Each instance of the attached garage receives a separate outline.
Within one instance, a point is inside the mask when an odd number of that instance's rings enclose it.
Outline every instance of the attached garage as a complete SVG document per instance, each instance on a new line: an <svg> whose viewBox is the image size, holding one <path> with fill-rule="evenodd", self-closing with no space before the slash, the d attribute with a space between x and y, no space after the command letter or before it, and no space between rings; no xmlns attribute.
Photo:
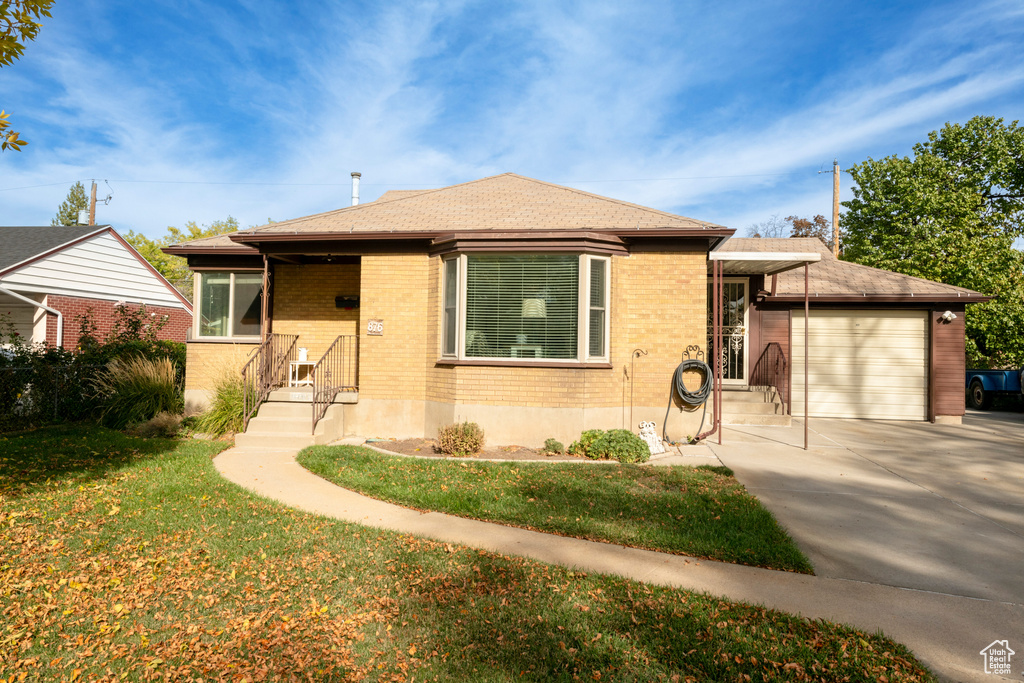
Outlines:
<svg viewBox="0 0 1024 683"><path fill-rule="evenodd" d="M806 285L809 308L808 411L811 417L958 422L964 413L965 345L965 312L967 305L989 299L975 291L835 259L831 251L817 238L732 238L722 245L714 260L724 262L723 276L743 295L730 298L723 290L723 305L745 307L743 323L723 329L730 342L728 349L740 348L748 362L736 367L730 390L760 391L767 387L765 401L777 402L776 414L798 417L804 416L804 302ZM775 273L764 268L759 275L749 267L791 254L818 253L821 259L803 266ZM723 407L723 418L730 420L730 408L742 419L741 406L728 402ZM731 356L723 353L723 363L728 371Z"/></svg>
<svg viewBox="0 0 1024 683"><path fill-rule="evenodd" d="M813 308L809 320L809 357L808 361L809 411L811 417L919 420L928 420L929 382L929 317L927 311L879 309L837 310ZM804 408L804 311L795 310L792 319L792 361L793 392L792 415L802 417Z"/></svg>

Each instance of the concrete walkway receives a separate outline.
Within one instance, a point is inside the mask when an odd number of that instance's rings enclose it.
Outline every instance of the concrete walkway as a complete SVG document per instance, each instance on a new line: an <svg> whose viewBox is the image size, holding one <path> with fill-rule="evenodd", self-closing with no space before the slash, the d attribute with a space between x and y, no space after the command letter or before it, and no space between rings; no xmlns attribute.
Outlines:
<svg viewBox="0 0 1024 683"><path fill-rule="evenodd" d="M305 511L355 523L402 532L604 574L717 595L733 600L763 605L791 613L850 624L867 631L880 630L911 648L918 657L945 681L998 680L984 674L980 650L994 640L1004 640L1024 658L1024 606L1016 602L974 598L838 578L815 577L702 560L562 537L435 513L424 513L378 501L336 486L303 469L295 460L296 451L232 448L215 458L215 467L227 479L255 493ZM1024 667L1015 660L1013 681ZM665 458L665 464L678 464L675 458Z"/></svg>

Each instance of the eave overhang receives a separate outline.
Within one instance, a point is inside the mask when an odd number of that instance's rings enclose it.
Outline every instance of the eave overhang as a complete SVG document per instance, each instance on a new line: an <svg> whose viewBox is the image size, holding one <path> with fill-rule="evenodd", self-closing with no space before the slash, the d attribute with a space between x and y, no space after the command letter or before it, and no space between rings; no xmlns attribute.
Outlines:
<svg viewBox="0 0 1024 683"><path fill-rule="evenodd" d="M955 296L951 294L930 293L924 294L920 293L890 294L867 293L842 295L830 294L818 295L813 293L809 295L811 301L818 304L823 303L849 304L860 305L876 303L943 304L958 304L981 303L994 299L994 297L972 293L957 292ZM764 303L803 303L805 297L801 294L772 295L763 298Z"/></svg>
<svg viewBox="0 0 1024 683"><path fill-rule="evenodd" d="M731 252L713 251L708 257L709 262L722 262L725 275L773 275L800 267L808 263L814 263L821 260L821 254L813 252ZM803 301L803 294L798 297Z"/></svg>

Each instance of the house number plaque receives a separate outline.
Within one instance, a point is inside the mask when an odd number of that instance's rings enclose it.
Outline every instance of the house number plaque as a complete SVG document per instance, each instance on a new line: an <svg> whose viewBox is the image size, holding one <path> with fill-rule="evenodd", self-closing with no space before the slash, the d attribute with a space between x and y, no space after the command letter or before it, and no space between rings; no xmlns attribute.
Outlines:
<svg viewBox="0 0 1024 683"><path fill-rule="evenodd" d="M369 319L367 325L367 334L370 336L383 336L383 320L379 319Z"/></svg>

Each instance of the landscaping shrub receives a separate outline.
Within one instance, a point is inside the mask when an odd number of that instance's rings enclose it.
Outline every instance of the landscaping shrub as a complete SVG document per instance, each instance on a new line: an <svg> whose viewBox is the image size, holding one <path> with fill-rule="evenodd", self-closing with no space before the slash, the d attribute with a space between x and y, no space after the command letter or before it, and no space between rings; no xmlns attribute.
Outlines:
<svg viewBox="0 0 1024 683"><path fill-rule="evenodd" d="M200 432L219 435L231 432L237 433L242 431L244 423L244 393L245 389L240 374L229 374L224 375L219 381L209 410L198 416L195 426L196 430Z"/></svg>
<svg viewBox="0 0 1024 683"><path fill-rule="evenodd" d="M174 414L165 411L159 413L145 422L133 426L129 431L134 435L146 438L162 437L169 438L176 436L182 424L183 418L181 414Z"/></svg>
<svg viewBox="0 0 1024 683"><path fill-rule="evenodd" d="M629 430L619 429L614 429L606 432L602 430L587 430L582 433L580 439L570 446L569 453L594 459L613 459L623 463L631 463L646 462L650 456L650 450L646 443L638 436Z"/></svg>
<svg viewBox="0 0 1024 683"><path fill-rule="evenodd" d="M592 444L591 451L595 454L589 457L614 459L622 463L633 463L646 462L650 457L650 451L647 443L631 431L623 429L614 429L606 432Z"/></svg>
<svg viewBox="0 0 1024 683"><path fill-rule="evenodd" d="M565 449L562 443L553 438L548 438L544 444L544 452L549 454L560 455L564 453Z"/></svg>
<svg viewBox="0 0 1024 683"><path fill-rule="evenodd" d="M104 425L117 429L123 429L129 424L145 422L161 412L181 413L183 409L183 398L181 389L176 380L176 371L169 358L150 360L139 357L131 357L123 360L114 358L97 376L93 383L100 401L100 418Z"/></svg>
<svg viewBox="0 0 1024 683"><path fill-rule="evenodd" d="M604 434L603 430L587 430L581 433L580 439L572 443L569 449L569 453L573 455L589 457L598 457L591 454L591 448L593 443Z"/></svg>
<svg viewBox="0 0 1024 683"><path fill-rule="evenodd" d="M477 453L482 449L484 442L484 432L476 423L468 422L449 425L440 429L438 435L438 443L435 449L441 453L454 456L463 456Z"/></svg>

